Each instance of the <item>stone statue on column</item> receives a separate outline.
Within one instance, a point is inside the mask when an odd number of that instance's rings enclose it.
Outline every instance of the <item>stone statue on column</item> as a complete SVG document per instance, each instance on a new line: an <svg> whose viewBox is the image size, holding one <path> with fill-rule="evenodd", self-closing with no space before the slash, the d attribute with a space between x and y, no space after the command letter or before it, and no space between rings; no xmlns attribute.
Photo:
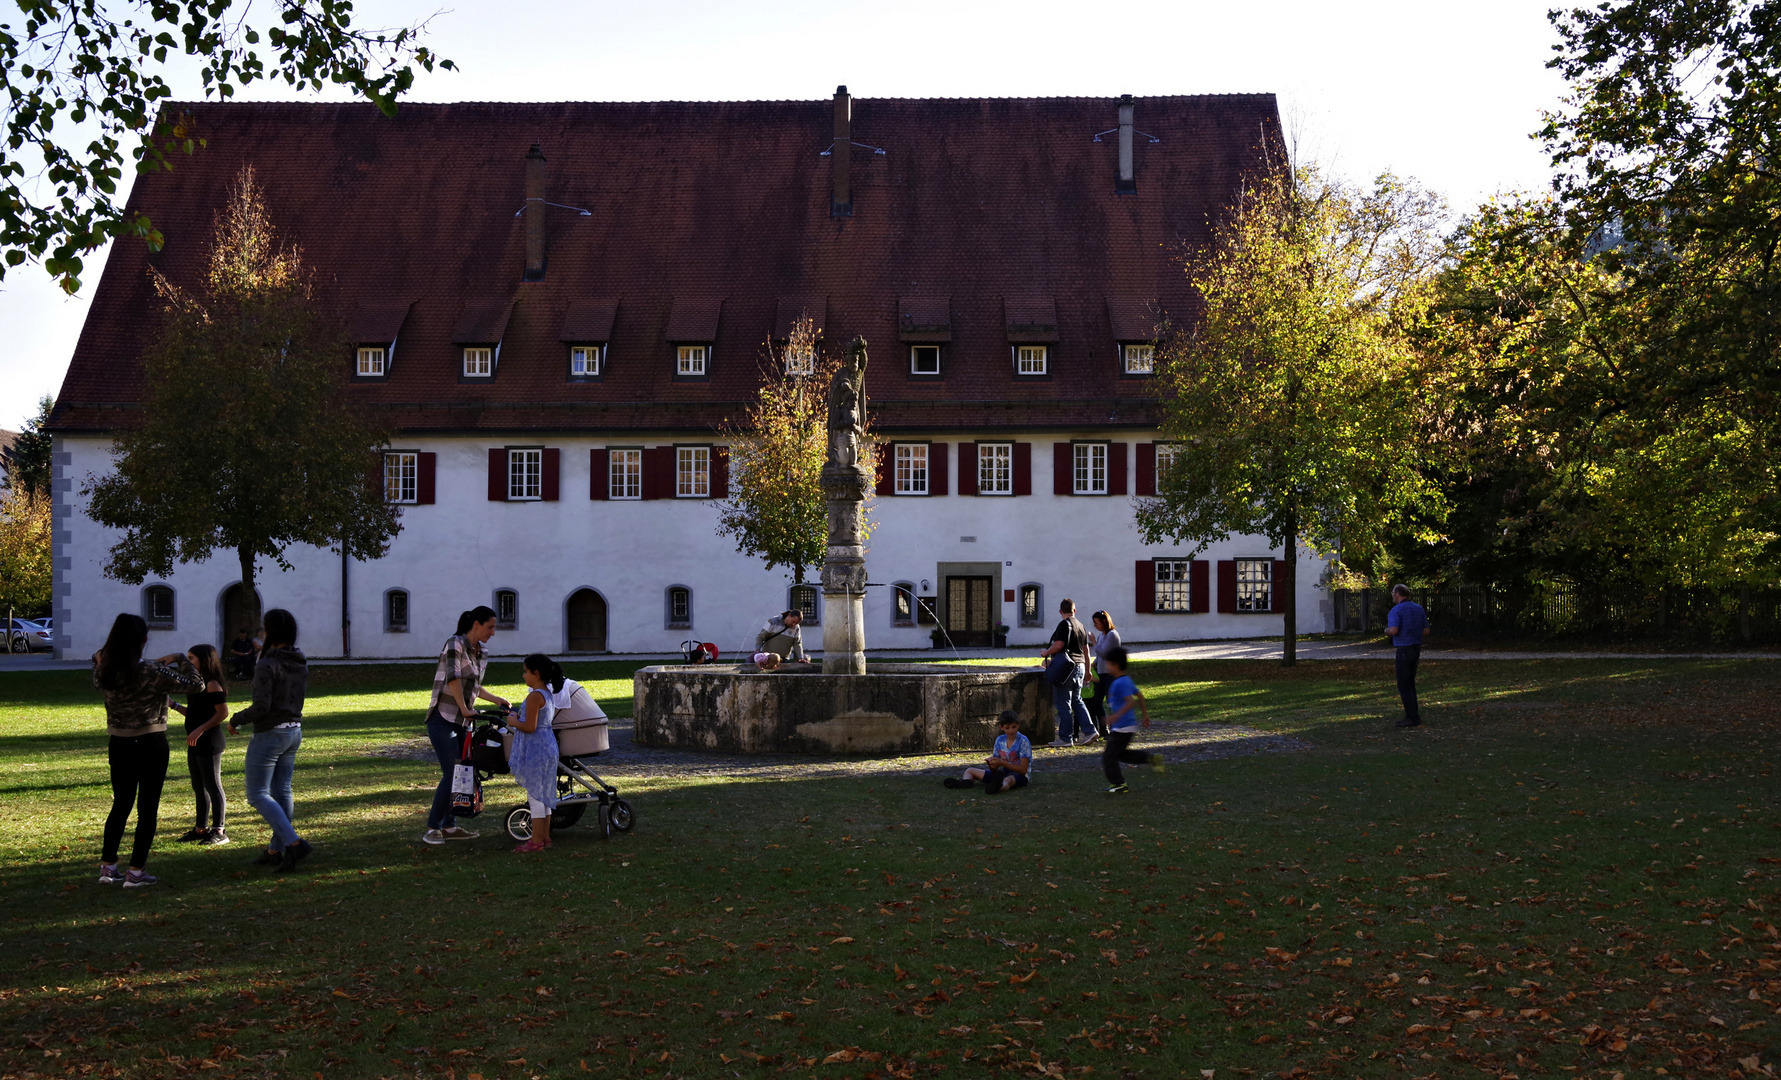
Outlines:
<svg viewBox="0 0 1781 1080"><path fill-rule="evenodd" d="M828 451L820 477L827 505L828 538L822 572L824 674L865 674L863 602L866 579L863 542L863 502L874 487L874 478L861 463L865 439L866 404L864 382L868 348L864 339L857 337L847 347L847 356L830 383L828 406Z"/></svg>

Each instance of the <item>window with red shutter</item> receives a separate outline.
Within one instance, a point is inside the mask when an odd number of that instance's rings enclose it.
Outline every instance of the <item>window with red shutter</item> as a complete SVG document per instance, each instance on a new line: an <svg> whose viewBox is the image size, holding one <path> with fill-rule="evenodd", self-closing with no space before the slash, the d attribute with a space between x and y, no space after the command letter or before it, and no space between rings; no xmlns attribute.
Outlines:
<svg viewBox="0 0 1781 1080"><path fill-rule="evenodd" d="M1032 443L1016 442L1013 448L1013 495L1018 496L1028 496L1032 494Z"/></svg>
<svg viewBox="0 0 1781 1080"><path fill-rule="evenodd" d="M422 452L418 454L417 504L430 505L435 503L436 497L437 454L433 452Z"/></svg>
<svg viewBox="0 0 1781 1080"><path fill-rule="evenodd" d="M929 471L929 495L944 496L948 494L948 443L930 443L928 467Z"/></svg>
<svg viewBox="0 0 1781 1080"><path fill-rule="evenodd" d="M489 501L506 501L508 489L508 466L507 449L503 447L489 449L488 457L487 497Z"/></svg>
<svg viewBox="0 0 1781 1080"><path fill-rule="evenodd" d="M1074 451L1073 444L1066 442L1054 443L1054 494L1067 496L1073 494L1074 462Z"/></svg>
<svg viewBox="0 0 1781 1080"><path fill-rule="evenodd" d="M729 494L728 447L713 447L711 454L711 464L710 489L711 497L715 499L727 499Z"/></svg>
<svg viewBox="0 0 1781 1080"><path fill-rule="evenodd" d="M604 448L590 449L590 500L606 500L608 496L608 489L610 465L610 451Z"/></svg>
<svg viewBox="0 0 1781 1080"><path fill-rule="evenodd" d="M675 488L676 448L672 446L645 448L642 452L643 471L642 482L642 498L646 500L675 498Z"/></svg>
<svg viewBox="0 0 1781 1080"><path fill-rule="evenodd" d="M1135 495L1142 497L1152 497L1156 495L1155 471L1156 448L1154 442L1144 442L1136 445L1136 462Z"/></svg>
<svg viewBox="0 0 1781 1080"><path fill-rule="evenodd" d="M1192 561L1190 569L1190 603L1191 611L1197 613L1205 613L1210 611L1209 592L1209 565L1207 561L1197 559Z"/></svg>
<svg viewBox="0 0 1781 1080"><path fill-rule="evenodd" d="M544 448L542 456L541 501L558 501L560 493L560 464L561 452L559 448Z"/></svg>
<svg viewBox="0 0 1781 1080"><path fill-rule="evenodd" d="M960 496L974 496L978 494L978 475L977 444L963 441L959 445L958 468L958 487Z"/></svg>
<svg viewBox="0 0 1781 1080"><path fill-rule="evenodd" d="M1127 490L1127 444L1116 442L1110 444L1108 450L1108 494L1116 496L1124 496Z"/></svg>
<svg viewBox="0 0 1781 1080"><path fill-rule="evenodd" d="M1235 560L1218 560L1217 565L1217 612L1222 613L1235 613L1237 609L1237 569Z"/></svg>
<svg viewBox="0 0 1781 1080"><path fill-rule="evenodd" d="M877 448L875 494L879 496L891 496L894 492L894 446L889 443L880 443Z"/></svg>
<svg viewBox="0 0 1781 1080"><path fill-rule="evenodd" d="M1153 560L1137 560L1135 564L1135 593L1134 610L1138 613L1155 613L1155 565Z"/></svg>
<svg viewBox="0 0 1781 1080"><path fill-rule="evenodd" d="M1273 567L1270 598L1273 611L1281 613L1286 612L1287 593L1293 586L1293 565L1290 561L1274 560Z"/></svg>

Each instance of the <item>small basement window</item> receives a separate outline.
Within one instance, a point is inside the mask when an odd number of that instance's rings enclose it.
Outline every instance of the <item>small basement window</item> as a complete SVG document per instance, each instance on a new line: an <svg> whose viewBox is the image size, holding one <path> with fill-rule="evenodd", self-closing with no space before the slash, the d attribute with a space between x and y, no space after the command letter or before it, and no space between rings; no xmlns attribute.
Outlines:
<svg viewBox="0 0 1781 1080"><path fill-rule="evenodd" d="M803 584L793 586L788 593L788 610L797 610L802 614L801 626L820 626L822 605L820 588L814 585Z"/></svg>
<svg viewBox="0 0 1781 1080"><path fill-rule="evenodd" d="M158 629L173 629L175 624L175 594L171 587L164 585L155 585L143 590L143 615L146 622L152 627Z"/></svg>
<svg viewBox="0 0 1781 1080"><path fill-rule="evenodd" d="M517 625L517 591L510 589L495 590L494 599L497 629L514 629Z"/></svg>
<svg viewBox="0 0 1781 1080"><path fill-rule="evenodd" d="M407 632L409 617L409 593L402 589L392 589L385 593L385 632L400 633Z"/></svg>
<svg viewBox="0 0 1781 1080"><path fill-rule="evenodd" d="M690 629L692 625L692 590L687 586L675 585L668 588L665 595L666 623L668 629Z"/></svg>

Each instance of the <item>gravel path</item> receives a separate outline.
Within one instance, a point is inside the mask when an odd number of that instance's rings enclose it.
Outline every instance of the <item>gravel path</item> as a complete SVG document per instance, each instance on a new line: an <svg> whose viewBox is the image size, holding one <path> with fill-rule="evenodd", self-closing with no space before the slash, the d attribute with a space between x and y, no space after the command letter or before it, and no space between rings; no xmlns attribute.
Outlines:
<svg viewBox="0 0 1781 1080"><path fill-rule="evenodd" d="M677 776L745 780L828 778L881 774L944 776L981 761L988 749L879 758L846 758L780 753L744 755L649 747L633 743L630 719L611 720L611 750L592 761L592 768L609 781ZM1310 749L1310 742L1236 725L1161 720L1136 740L1134 749L1162 753L1171 764L1265 753L1291 752ZM1099 772L1101 747L1098 743L1070 748L1035 748L1035 773ZM432 751L423 737L371 751L377 756L432 761Z"/></svg>

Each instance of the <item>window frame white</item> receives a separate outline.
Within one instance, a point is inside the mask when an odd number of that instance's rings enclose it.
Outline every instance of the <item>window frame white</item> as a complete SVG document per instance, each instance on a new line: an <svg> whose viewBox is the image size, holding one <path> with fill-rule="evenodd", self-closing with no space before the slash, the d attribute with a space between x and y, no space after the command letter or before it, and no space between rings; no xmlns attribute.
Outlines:
<svg viewBox="0 0 1781 1080"><path fill-rule="evenodd" d="M1080 496L1103 496L1109 494L1109 468L1110 444L1106 442L1074 442L1072 446L1072 494ZM1096 450L1099 450L1099 462L1098 487L1096 487Z"/></svg>
<svg viewBox="0 0 1781 1080"><path fill-rule="evenodd" d="M677 344L676 349L676 366L675 373L677 377L704 377L709 375L711 346L707 344Z"/></svg>
<svg viewBox="0 0 1781 1080"><path fill-rule="evenodd" d="M489 346L463 346L462 351L462 378L493 378L495 349Z"/></svg>
<svg viewBox="0 0 1781 1080"><path fill-rule="evenodd" d="M1043 377L1049 375L1049 345L1037 344L1022 344L1013 346L1014 358L1014 374L1019 377Z"/></svg>
<svg viewBox="0 0 1781 1080"><path fill-rule="evenodd" d="M930 495L932 488L930 443L922 442L893 442L892 479L892 494L898 496L925 497ZM919 470L919 491L916 483ZM919 467L915 462L919 455Z"/></svg>
<svg viewBox="0 0 1781 1080"><path fill-rule="evenodd" d="M977 493L981 496L1001 497L1014 495L1014 444L1010 442L980 442L976 444L977 468Z"/></svg>
<svg viewBox="0 0 1781 1080"><path fill-rule="evenodd" d="M711 497L711 474L712 446L708 444L676 445L675 450L675 498L680 499L702 499Z"/></svg>
<svg viewBox="0 0 1781 1080"><path fill-rule="evenodd" d="M939 344L911 344L909 348L910 374L914 376L927 377L939 377L942 373L942 350ZM924 370L919 366L918 358L926 350L932 350L932 370Z"/></svg>
<svg viewBox="0 0 1781 1080"><path fill-rule="evenodd" d="M493 591L493 607L496 613L497 629L509 630L517 628L517 590L510 588L500 588Z"/></svg>
<svg viewBox="0 0 1781 1080"><path fill-rule="evenodd" d="M542 501L543 447L508 447L507 452L507 502Z"/></svg>
<svg viewBox="0 0 1781 1080"><path fill-rule="evenodd" d="M356 375L361 378L382 378L388 374L388 346L358 346L357 351Z"/></svg>
<svg viewBox="0 0 1781 1080"><path fill-rule="evenodd" d="M1175 469L1185 449L1184 444L1160 442L1154 445L1154 485L1159 494L1164 490L1164 477Z"/></svg>
<svg viewBox="0 0 1781 1080"><path fill-rule="evenodd" d="M419 453L415 451L388 451L383 456L384 467L383 476L384 499L386 503L401 505L414 505L418 503L418 465ZM392 498L392 489L396 494Z"/></svg>
<svg viewBox="0 0 1781 1080"><path fill-rule="evenodd" d="M636 501L642 499L642 481L643 449L639 447L610 447L608 453L607 496L609 500L622 501Z"/></svg>
<svg viewBox="0 0 1781 1080"><path fill-rule="evenodd" d="M1192 613L1191 581L1192 559L1165 558L1153 560L1154 575L1153 610L1159 614L1179 614Z"/></svg>
<svg viewBox="0 0 1781 1080"><path fill-rule="evenodd" d="M1273 558L1269 557L1239 557L1234 560L1236 581L1235 612L1243 614L1272 612ZM1255 598L1259 595L1261 601L1258 605ZM1257 577L1257 567L1261 568Z"/></svg>
<svg viewBox="0 0 1781 1080"><path fill-rule="evenodd" d="M401 588L393 588L385 591L383 612L384 616L384 632L389 633L407 633L409 628L411 601L411 596L408 590ZM399 596L402 609L402 619L398 622L395 618L394 604Z"/></svg>
<svg viewBox="0 0 1781 1080"><path fill-rule="evenodd" d="M569 365L570 378L584 379L599 378L603 373L605 345L596 343L578 343L570 346ZM591 369L588 367L591 359Z"/></svg>
<svg viewBox="0 0 1781 1080"><path fill-rule="evenodd" d="M1121 347L1122 365L1122 373L1126 375L1153 375L1155 371L1155 345L1151 343L1123 343Z"/></svg>

